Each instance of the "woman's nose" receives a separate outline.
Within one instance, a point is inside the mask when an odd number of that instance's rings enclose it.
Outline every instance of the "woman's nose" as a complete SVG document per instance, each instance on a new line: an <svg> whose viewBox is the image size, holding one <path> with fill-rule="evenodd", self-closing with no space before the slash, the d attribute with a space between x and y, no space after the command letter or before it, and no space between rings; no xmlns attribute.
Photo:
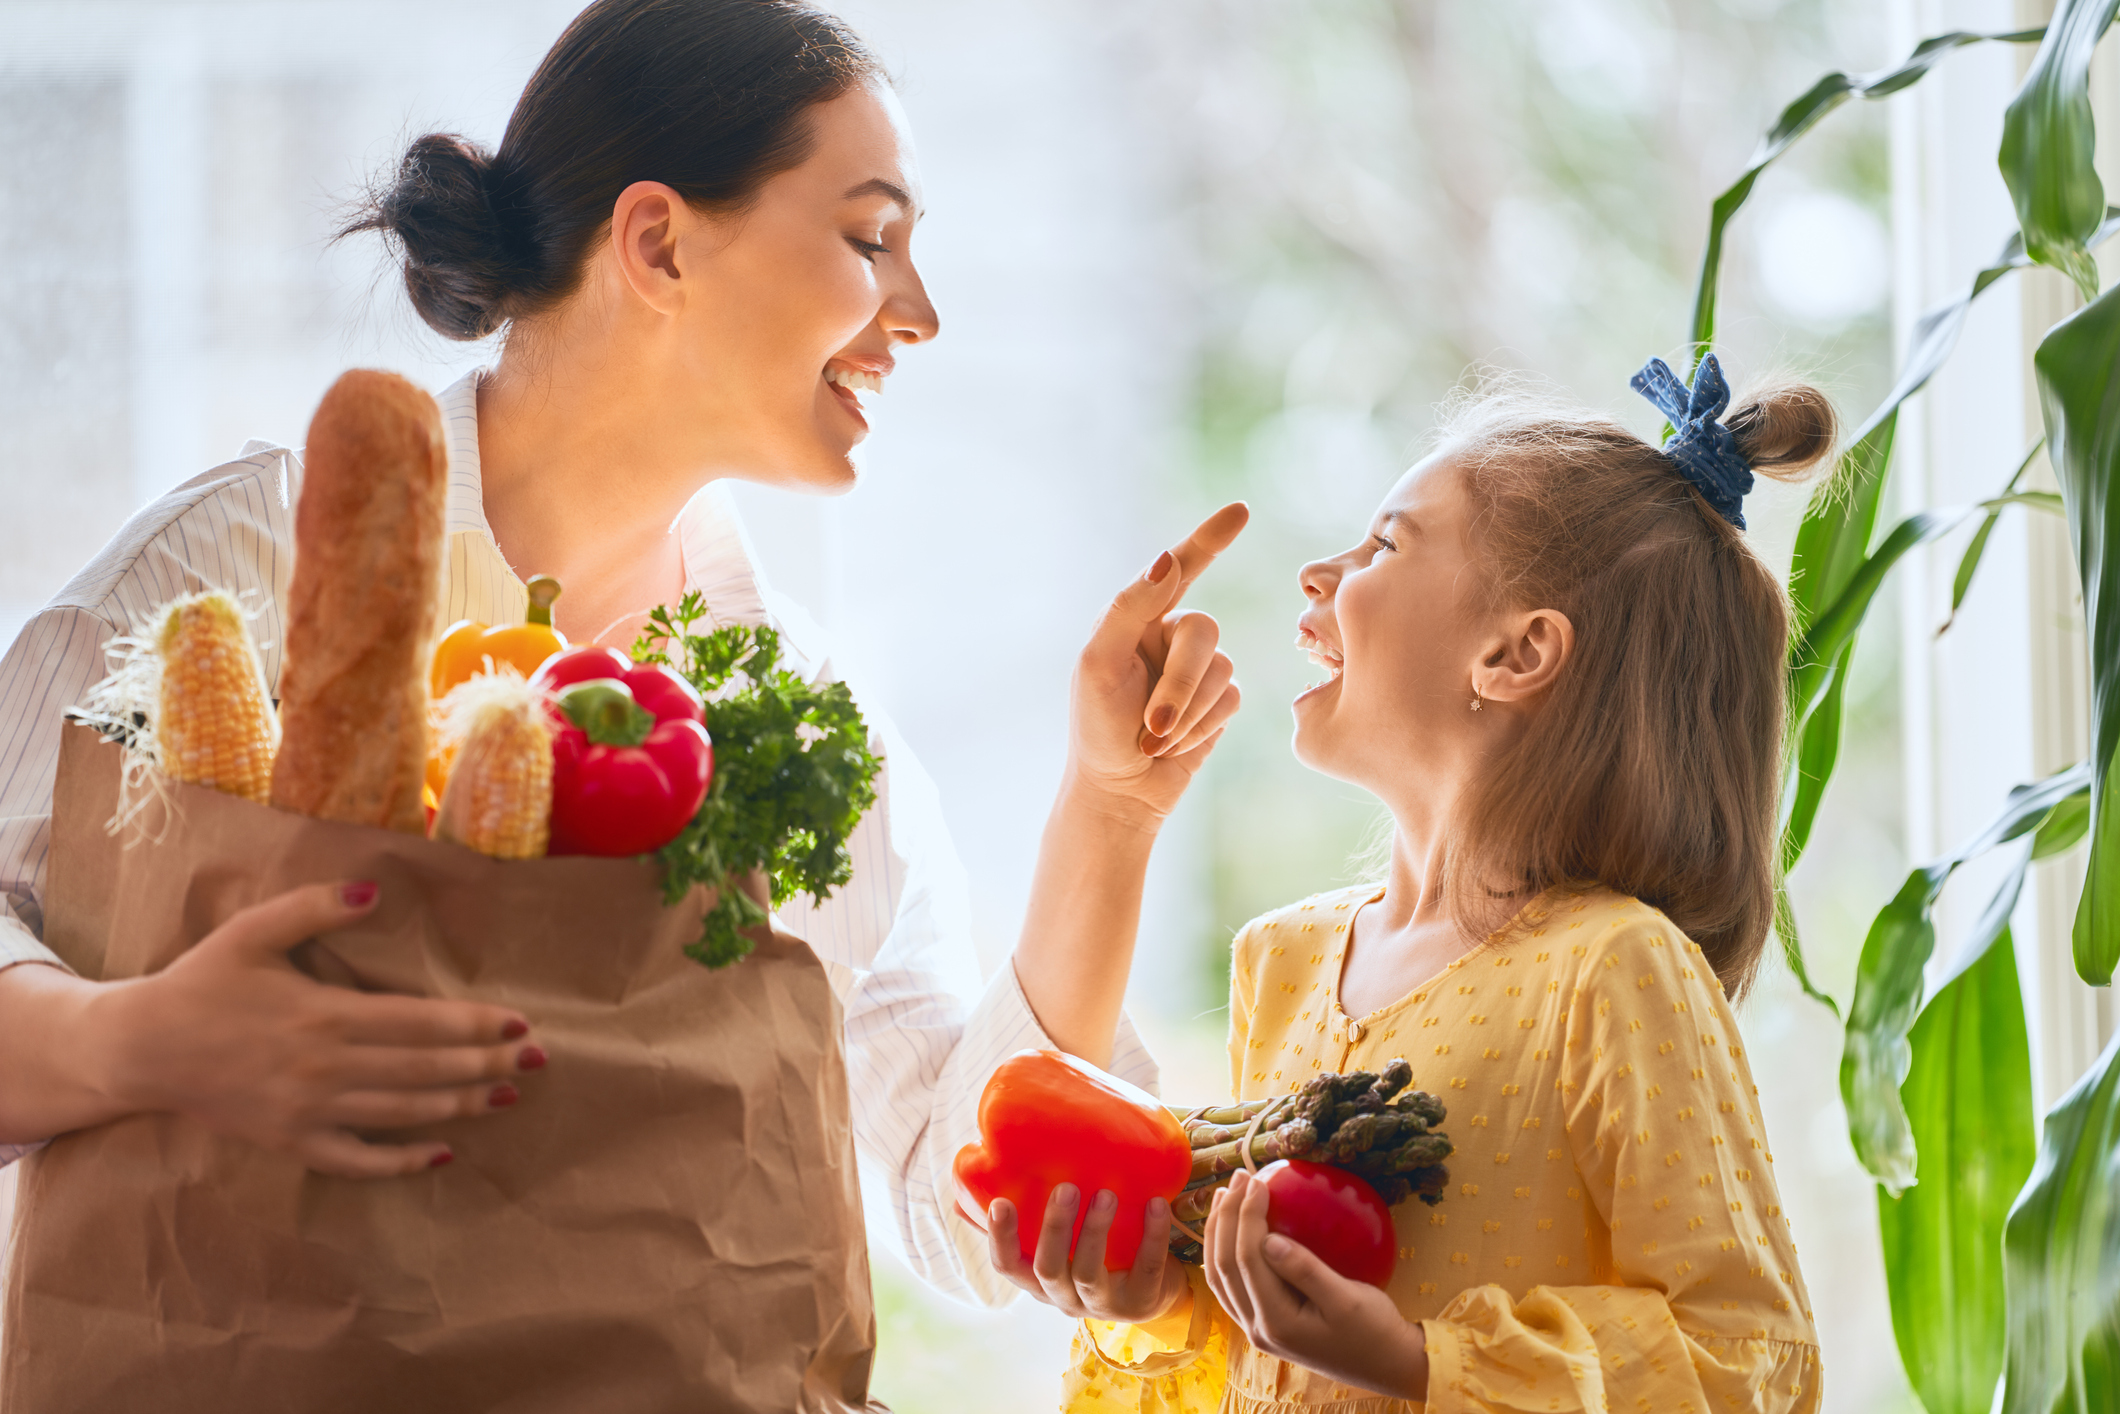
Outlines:
<svg viewBox="0 0 2120 1414"><path fill-rule="evenodd" d="M908 260L903 267L903 272L886 297L879 319L886 333L895 343L911 344L931 340L939 334L939 317L916 270Z"/></svg>

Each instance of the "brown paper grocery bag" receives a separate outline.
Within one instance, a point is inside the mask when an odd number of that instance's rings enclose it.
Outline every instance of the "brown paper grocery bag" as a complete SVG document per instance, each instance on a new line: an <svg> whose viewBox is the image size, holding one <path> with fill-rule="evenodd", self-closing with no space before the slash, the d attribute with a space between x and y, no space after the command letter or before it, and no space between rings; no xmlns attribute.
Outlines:
<svg viewBox="0 0 2120 1414"><path fill-rule="evenodd" d="M487 1000L521 1009L552 1059L508 1112L431 1127L455 1149L453 1164L409 1179L339 1181L172 1115L141 1116L62 1137L26 1161L7 1289L0 1408L7 1414L562 1411L846 1410L864 1408L875 1333L835 997L808 948L783 938L729 969L711 972L681 955L699 926L704 899L665 910L651 866L635 861L560 859L503 863L418 837L295 817L202 788L174 786L171 807L149 806L138 844L106 849L95 833L112 814L121 751L83 726L68 726L61 762L47 926L71 960L110 980L155 972L237 909L298 883L372 877L382 900L369 920L306 945L316 974L370 989Z"/></svg>

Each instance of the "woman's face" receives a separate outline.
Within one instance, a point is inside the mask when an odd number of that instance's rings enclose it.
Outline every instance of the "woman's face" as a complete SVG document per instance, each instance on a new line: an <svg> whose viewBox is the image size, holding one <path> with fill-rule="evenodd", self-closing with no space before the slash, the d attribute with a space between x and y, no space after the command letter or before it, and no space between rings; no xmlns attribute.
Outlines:
<svg viewBox="0 0 2120 1414"><path fill-rule="evenodd" d="M1293 750L1303 764L1391 799L1393 783L1426 776L1475 743L1480 726L1470 708L1484 648L1494 642L1494 616L1486 612L1469 540L1469 506L1458 471L1447 459L1431 458L1404 475L1385 498L1360 545L1303 567L1298 579L1310 604L1299 618L1297 642L1329 676L1296 698Z"/></svg>
<svg viewBox="0 0 2120 1414"><path fill-rule="evenodd" d="M866 85L809 110L813 147L805 162L766 181L750 209L735 217L694 222L679 240L678 263L696 292L686 297L672 347L685 365L682 383L725 471L826 493L847 490L856 475L848 454L869 430L861 404L892 371L896 348L935 337L939 323L911 258L910 239L921 212L919 175L905 116L888 88Z"/></svg>

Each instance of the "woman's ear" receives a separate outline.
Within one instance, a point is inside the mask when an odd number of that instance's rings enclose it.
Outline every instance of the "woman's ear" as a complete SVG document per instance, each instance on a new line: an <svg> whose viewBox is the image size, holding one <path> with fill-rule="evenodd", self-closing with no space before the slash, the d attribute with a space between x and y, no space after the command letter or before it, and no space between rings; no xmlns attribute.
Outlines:
<svg viewBox="0 0 2120 1414"><path fill-rule="evenodd" d="M1535 609L1511 616L1504 626L1508 636L1490 644L1473 676L1474 687L1481 698L1499 703L1524 702L1550 687L1573 650L1574 626L1565 614L1555 609Z"/></svg>
<svg viewBox="0 0 2120 1414"><path fill-rule="evenodd" d="M638 298L660 314L674 314L682 302L679 244L688 227L699 218L673 189L659 182L641 181L625 187L614 203L611 227L611 249L624 282Z"/></svg>

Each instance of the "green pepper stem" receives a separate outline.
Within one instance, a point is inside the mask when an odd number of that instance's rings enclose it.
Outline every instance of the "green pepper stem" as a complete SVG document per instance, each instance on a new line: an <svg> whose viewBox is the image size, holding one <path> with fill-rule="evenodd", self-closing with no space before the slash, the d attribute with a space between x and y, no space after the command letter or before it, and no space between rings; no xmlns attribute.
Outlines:
<svg viewBox="0 0 2120 1414"><path fill-rule="evenodd" d="M534 576L525 583L529 601L525 614L525 622L550 627L552 623L552 605L561 592L561 583L551 576L539 574Z"/></svg>
<svg viewBox="0 0 2120 1414"><path fill-rule="evenodd" d="M559 706L568 719L585 733L593 744L635 748L645 742L656 725L656 717L637 703L628 687L618 679L592 679L570 685L558 694Z"/></svg>

